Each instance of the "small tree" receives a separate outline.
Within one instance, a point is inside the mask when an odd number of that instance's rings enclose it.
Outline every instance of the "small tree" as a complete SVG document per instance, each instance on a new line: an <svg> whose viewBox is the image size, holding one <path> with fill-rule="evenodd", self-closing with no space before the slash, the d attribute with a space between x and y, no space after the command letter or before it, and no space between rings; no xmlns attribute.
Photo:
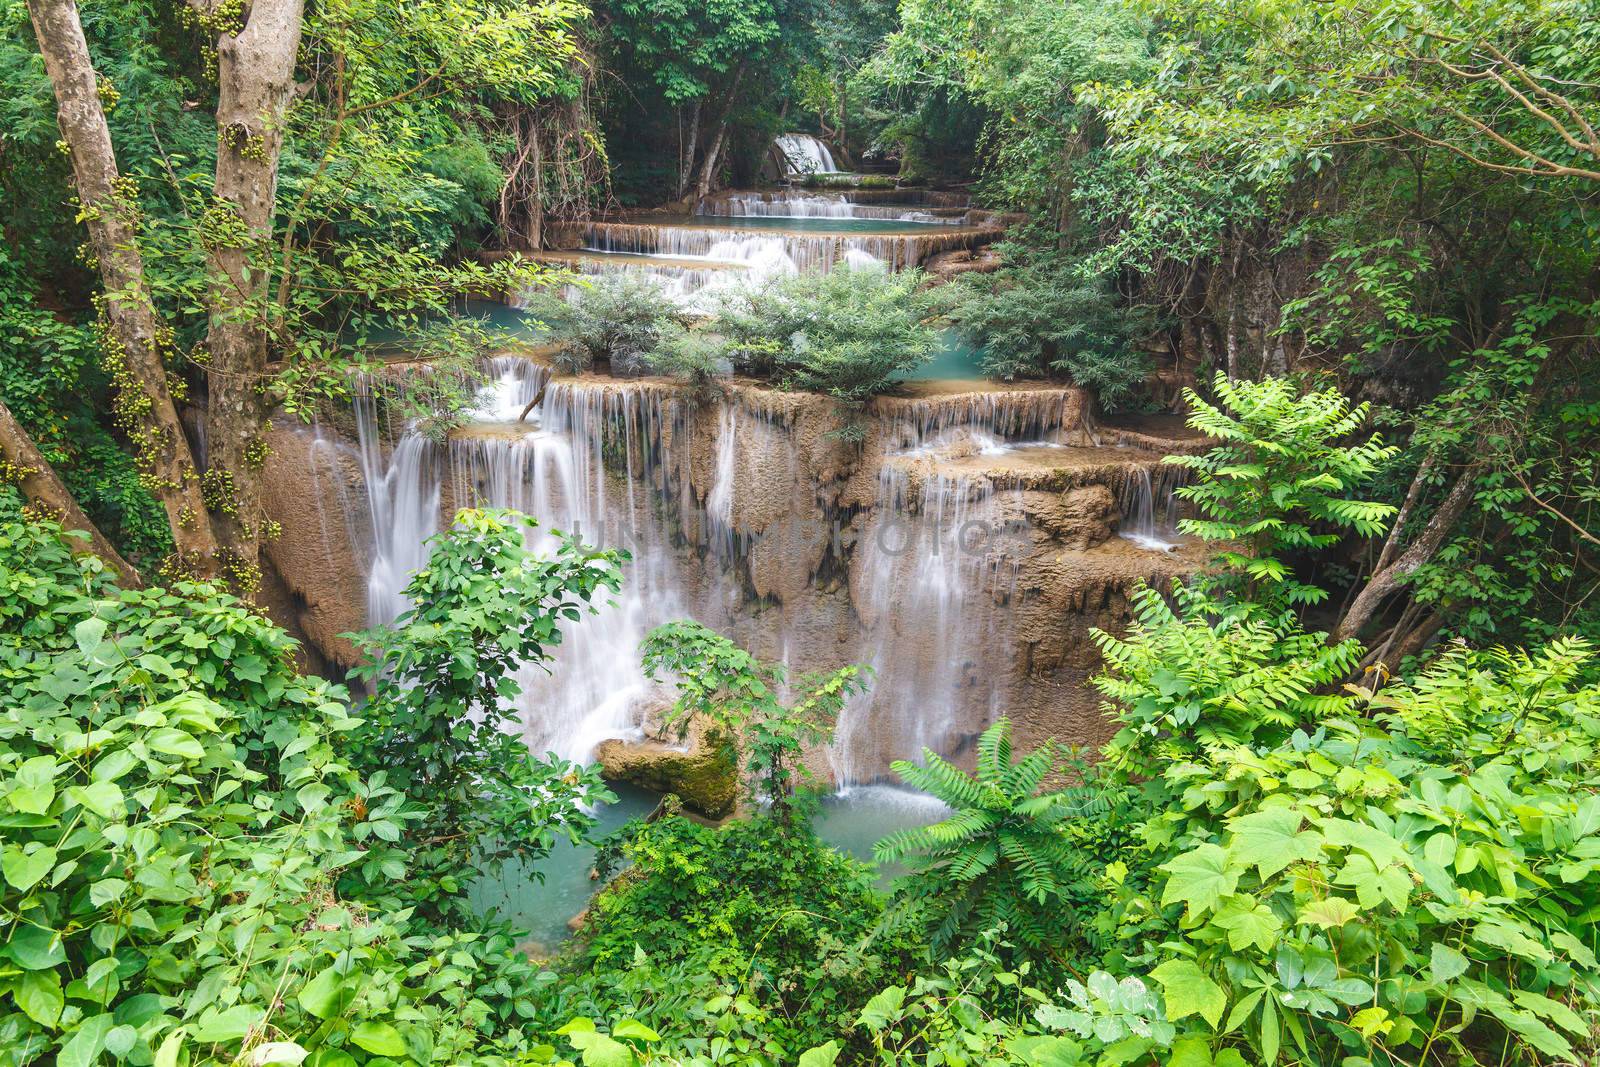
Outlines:
<svg viewBox="0 0 1600 1067"><path fill-rule="evenodd" d="M876 267L852 268L842 264L826 274L812 272L778 277L756 288L731 291L714 319L714 329L728 339L727 351L735 366L747 373L773 377L782 388L820 392L847 401L862 401L887 388L898 374L917 368L931 356L938 338L930 322L931 304L920 270L892 273Z"/></svg>
<svg viewBox="0 0 1600 1067"><path fill-rule="evenodd" d="M572 296L566 320L552 323L563 346L555 359L562 368L576 374L590 369L597 360L608 361L613 374L634 374L643 368L646 355L654 349L668 330L683 323L682 313L656 282L635 272L624 271L601 276Z"/></svg>
<svg viewBox="0 0 1600 1067"><path fill-rule="evenodd" d="M554 757L536 758L505 725L514 719L515 670L528 664L546 665L564 622L577 620L605 590L617 591L622 553L589 549L568 537L552 557L542 559L527 548L523 534L537 523L514 511L460 510L451 529L434 538L428 567L415 575L405 591L413 606L393 624L356 636L369 657L353 674L377 689L362 712L370 727L353 738L353 764L365 773L387 772L388 780L426 813L415 830L409 887L418 903L445 913L464 906L461 872L478 864L545 855L560 830L575 842L594 822L582 805L610 797L595 771Z"/></svg>
<svg viewBox="0 0 1600 1067"><path fill-rule="evenodd" d="M724 636L697 622L685 620L662 625L651 632L642 645L643 666L653 680L665 671L674 674L678 695L666 725L686 733L691 717L702 716L738 737L744 749L752 799L768 801L779 824L793 825L797 783L809 783L813 777L802 761L805 748L830 742L838 714L849 697L863 689L861 677L866 668L852 664L835 672L797 679L800 699L787 705L779 698L788 678L784 666L759 660Z"/></svg>
<svg viewBox="0 0 1600 1067"><path fill-rule="evenodd" d="M1225 546L1217 554L1222 565L1245 576L1246 600L1254 600L1265 582L1270 590L1266 601L1309 605L1326 599L1326 590L1295 581L1284 558L1288 552L1325 549L1336 543L1346 529L1368 538L1382 533L1396 509L1390 504L1350 498L1397 451L1375 434L1358 444L1340 445L1366 423L1369 405L1354 405L1335 388L1303 392L1294 380L1231 381L1220 371L1212 384L1221 406L1213 406L1186 388L1190 427L1223 443L1200 456L1169 456L1165 461L1197 472L1199 480L1177 490L1181 498L1194 502L1205 517L1180 521L1182 531Z"/></svg>
<svg viewBox="0 0 1600 1067"><path fill-rule="evenodd" d="M1087 798L1072 791L1038 792L1044 778L1063 769L1062 750L1048 741L1013 763L1010 720L1002 718L985 730L978 741L976 773L970 776L925 748L923 765L897 760L892 769L910 786L930 794L955 810L950 817L933 825L894 832L877 843L874 856L880 864L906 863L912 872L900 881L906 897L926 906L933 921L932 948L943 954L986 930L1004 924L1009 935L1028 949L1040 950L1058 942L1064 924L1052 911L1063 903L1076 873L1076 855L1064 828L1067 821L1085 810Z"/></svg>

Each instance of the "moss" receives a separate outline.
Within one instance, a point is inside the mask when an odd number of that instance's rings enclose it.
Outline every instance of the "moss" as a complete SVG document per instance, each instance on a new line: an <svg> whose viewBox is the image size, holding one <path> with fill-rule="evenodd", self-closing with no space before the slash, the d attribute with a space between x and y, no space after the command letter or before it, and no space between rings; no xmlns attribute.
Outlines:
<svg viewBox="0 0 1600 1067"><path fill-rule="evenodd" d="M709 729L684 751L655 742L632 743L615 740L603 742L597 751L597 759L606 778L615 781L625 781L649 790L678 795L687 809L712 819L721 819L734 812L738 794L737 749L724 732Z"/></svg>

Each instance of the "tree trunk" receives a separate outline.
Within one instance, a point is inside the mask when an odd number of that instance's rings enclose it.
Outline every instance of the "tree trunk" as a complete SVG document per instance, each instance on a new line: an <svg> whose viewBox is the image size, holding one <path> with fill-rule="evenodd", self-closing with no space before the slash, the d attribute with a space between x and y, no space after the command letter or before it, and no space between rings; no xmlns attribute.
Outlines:
<svg viewBox="0 0 1600 1067"><path fill-rule="evenodd" d="M737 96L745 67L741 61L736 70L717 124L716 131L702 164L696 186L696 200L702 199L709 195L714 180L719 159L726 137L728 125Z"/></svg>
<svg viewBox="0 0 1600 1067"><path fill-rule="evenodd" d="M692 178L698 144L699 124L702 101L697 98L690 104L688 138L681 151L676 186L676 199L681 199L687 194Z"/></svg>
<svg viewBox="0 0 1600 1067"><path fill-rule="evenodd" d="M157 322L136 241L135 207L120 182L115 155L100 99L98 81L73 0L28 0L30 15L58 105L58 123L69 149L77 191L106 296L102 304L104 360L117 388L116 420L133 444L144 482L163 505L175 542L178 570L204 577L216 574L218 549L206 513L192 455L170 393L161 352L162 331Z"/></svg>
<svg viewBox="0 0 1600 1067"><path fill-rule="evenodd" d="M90 551L119 574L119 584L126 588L140 587L144 583L138 571L121 556L109 540L85 514L4 402L0 399L0 456L14 468L9 472L31 504L67 529L88 533L88 542L74 537L68 541L75 552Z"/></svg>
<svg viewBox="0 0 1600 1067"><path fill-rule="evenodd" d="M1418 535L1403 552L1395 554L1388 543L1380 556L1379 567L1353 601L1330 635L1330 643L1358 636L1390 595L1399 590L1408 578L1433 557L1471 501L1477 478L1477 467L1473 466L1465 470ZM1390 538L1399 535L1399 518Z"/></svg>
<svg viewBox="0 0 1600 1067"><path fill-rule="evenodd" d="M218 150L214 187L218 208L231 214L208 251L209 287L207 449L206 487L232 581L242 592L251 593L258 581L260 542L266 524L260 508L259 472L265 457L263 431L269 407L267 392L269 274L256 250L271 245L277 176L287 108L294 93L294 71L301 35L304 0L256 0L247 9L247 20L236 34L220 33L217 40L219 91L217 112Z"/></svg>

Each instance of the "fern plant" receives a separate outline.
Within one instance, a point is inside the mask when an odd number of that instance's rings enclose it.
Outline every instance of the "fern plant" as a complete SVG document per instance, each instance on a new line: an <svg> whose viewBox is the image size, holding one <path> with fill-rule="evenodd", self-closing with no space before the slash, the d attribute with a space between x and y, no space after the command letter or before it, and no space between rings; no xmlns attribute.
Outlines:
<svg viewBox="0 0 1600 1067"><path fill-rule="evenodd" d="M1328 646L1325 633L1302 630L1291 613L1229 612L1202 591L1174 581L1171 603L1151 586L1139 586L1130 595L1134 618L1125 636L1118 637L1101 630L1092 631L1106 667L1092 682L1109 700L1104 710L1123 725L1103 753L1114 771L1128 778L1153 779L1168 765L1211 751L1278 744L1296 728L1347 712L1348 697L1326 691L1357 668L1362 649L1354 639Z"/></svg>
<svg viewBox="0 0 1600 1067"><path fill-rule="evenodd" d="M1066 823L1093 802L1080 790L1039 792L1042 781L1062 768L1062 749L1048 741L1013 763L1010 720L1001 718L979 737L975 775L969 775L925 748L923 765L898 760L892 768L909 785L935 797L954 810L949 817L932 825L894 832L877 843L874 856L880 864L905 864L910 870L897 887L907 900L922 905L931 922L931 947L936 954L945 954L987 930L1002 927L1024 948L1037 951L1060 943L1068 929L1053 912L1062 905L1080 870L1078 856L1066 831Z"/></svg>
<svg viewBox="0 0 1600 1067"><path fill-rule="evenodd" d="M1224 546L1218 559L1227 569L1244 575L1246 600L1261 595L1268 604L1314 604L1326 599L1327 591L1295 580L1284 557L1289 553L1322 550L1334 545L1347 530L1367 538L1382 534L1397 509L1387 504L1352 497L1397 450L1375 434L1356 444L1342 445L1367 422L1368 404L1353 405L1335 388L1303 392L1294 379L1269 378L1258 381L1231 381L1219 371L1212 386L1221 406L1209 405L1192 390L1184 390L1191 412L1187 424L1221 444L1200 456L1168 456L1166 462L1193 470L1199 477L1176 493L1197 506L1203 517L1181 520L1180 530Z"/></svg>

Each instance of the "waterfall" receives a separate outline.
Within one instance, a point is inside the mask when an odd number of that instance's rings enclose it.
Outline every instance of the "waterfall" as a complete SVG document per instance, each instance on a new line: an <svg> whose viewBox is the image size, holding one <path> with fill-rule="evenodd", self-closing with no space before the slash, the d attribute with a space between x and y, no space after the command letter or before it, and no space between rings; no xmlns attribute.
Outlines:
<svg viewBox="0 0 1600 1067"><path fill-rule="evenodd" d="M368 584L369 623L392 621L405 607L403 588L411 572L426 564L425 539L442 527L441 503L520 509L540 521L529 542L534 551L549 552L558 546L557 531L579 536L586 544L629 549L621 591L598 611L568 626L548 671L536 666L519 671L518 711L529 750L583 760L605 738L635 736L642 708L656 693L639 666L638 643L651 626L690 614L681 592L686 586L665 527L654 515L652 493L669 484L658 445L671 418L660 392L550 382L540 409L525 423L512 422L536 390L544 371L524 362L525 371L500 373L478 399L479 421L438 444L414 429L404 431L386 463L382 459L372 401L358 405L357 418L367 472L375 549Z"/></svg>
<svg viewBox="0 0 1600 1067"><path fill-rule="evenodd" d="M724 227L630 223L590 223L584 250L611 254L624 253L686 261L685 266L697 261L741 265L754 278L799 271L826 271L853 253L864 253L896 270L915 265L932 252L965 246L972 240L972 231L953 228L932 228L929 234L877 234L777 233L757 230L741 231Z"/></svg>
<svg viewBox="0 0 1600 1067"><path fill-rule="evenodd" d="M1177 547L1180 535L1177 530L1179 515L1179 500L1175 491L1181 483L1179 468L1161 467L1159 477L1154 486L1149 467L1141 465L1132 469L1124 485L1120 500L1122 516L1118 531L1121 536L1142 548L1154 551L1167 552Z"/></svg>
<svg viewBox="0 0 1600 1067"><path fill-rule="evenodd" d="M813 135L800 133L786 133L776 138L774 144L785 161L785 176L802 176L820 173L836 173L837 169L833 156L827 145Z"/></svg>
<svg viewBox="0 0 1600 1067"><path fill-rule="evenodd" d="M958 745L962 725L990 721L1011 669L1009 658L985 655L987 651L1007 647L1010 616L1004 606L1014 596L1022 543L998 518L997 493L983 476L948 475L930 465L890 461L880 470L876 506L861 540L851 582L852 598L864 626L866 658L875 671L868 692L852 699L841 715L830 756L840 785L869 782L886 775L893 759L916 759L924 747L947 755Z"/></svg>
<svg viewBox="0 0 1600 1067"><path fill-rule="evenodd" d="M868 204L856 203L840 194L818 194L785 191L772 193L730 193L704 199L696 207L696 214L709 217L878 220L953 225L962 223L965 212L961 209L941 209L937 211L900 204Z"/></svg>

